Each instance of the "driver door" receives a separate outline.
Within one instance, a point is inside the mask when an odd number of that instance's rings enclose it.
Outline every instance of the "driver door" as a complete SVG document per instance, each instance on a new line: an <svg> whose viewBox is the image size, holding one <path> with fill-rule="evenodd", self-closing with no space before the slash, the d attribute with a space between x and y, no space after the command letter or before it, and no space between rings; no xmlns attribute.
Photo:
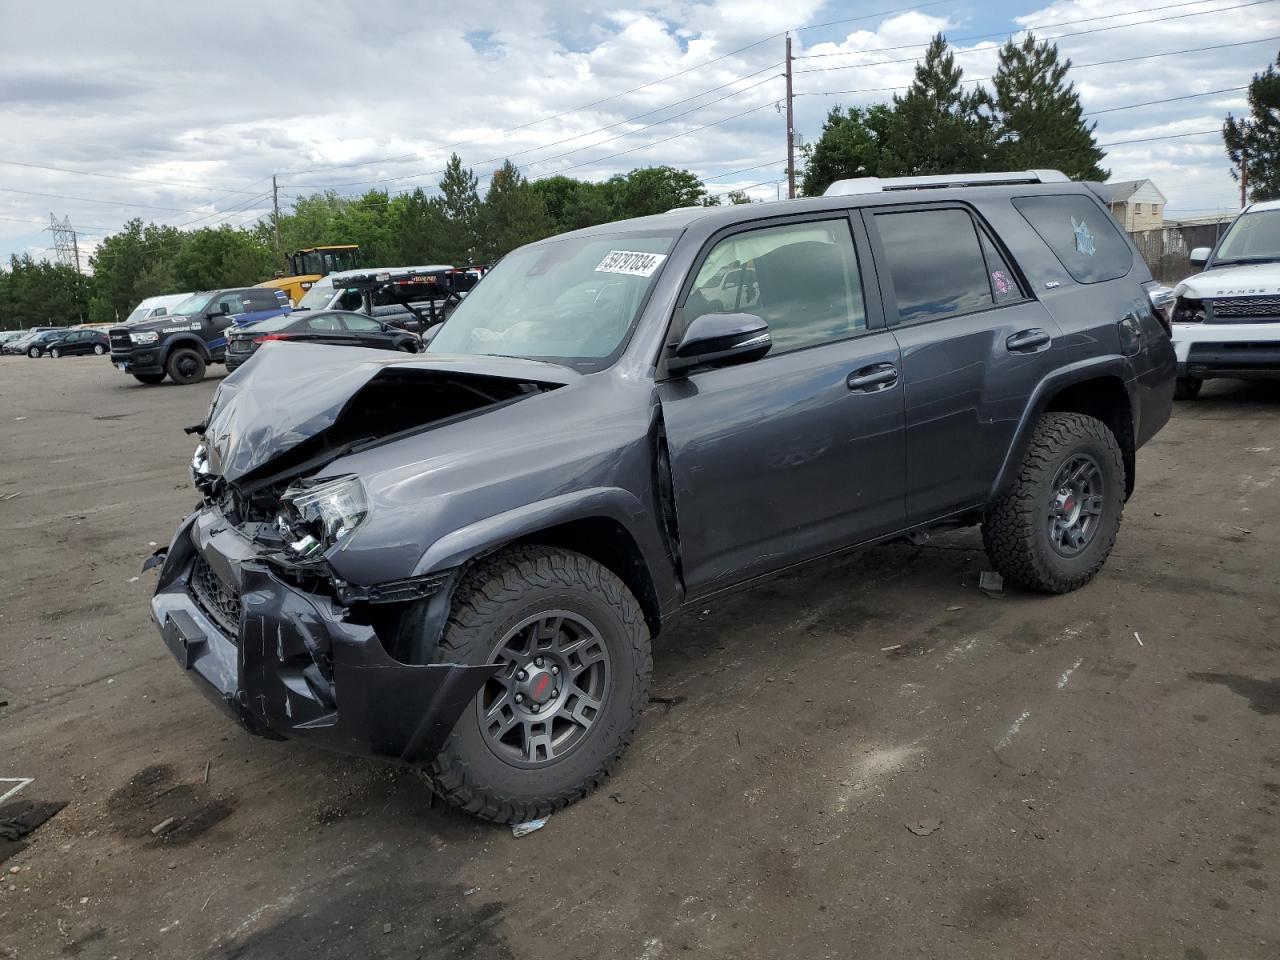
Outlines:
<svg viewBox="0 0 1280 960"><path fill-rule="evenodd" d="M769 324L772 348L764 358L740 365L697 370L658 383L669 453L683 572L690 599L900 529L904 523L903 389L897 372L899 352L895 338L885 328L862 222L828 214L760 227L748 224L721 237L705 256L683 301L683 319L667 340L675 341L695 315L724 311L723 266L732 263L745 288L731 298L738 312L757 314ZM722 285L708 297L701 288L718 282Z"/></svg>

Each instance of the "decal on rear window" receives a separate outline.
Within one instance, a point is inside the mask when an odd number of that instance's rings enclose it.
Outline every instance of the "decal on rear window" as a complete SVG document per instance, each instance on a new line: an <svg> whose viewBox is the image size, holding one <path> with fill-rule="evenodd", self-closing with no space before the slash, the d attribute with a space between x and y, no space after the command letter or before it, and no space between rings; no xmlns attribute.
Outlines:
<svg viewBox="0 0 1280 960"><path fill-rule="evenodd" d="M610 251L594 269L598 272L621 274L650 278L667 256L662 254L629 251Z"/></svg>
<svg viewBox="0 0 1280 960"><path fill-rule="evenodd" d="M1075 238L1075 244L1077 251L1092 257L1095 253L1094 239L1089 230L1087 225L1083 220L1078 221L1073 216L1071 220Z"/></svg>

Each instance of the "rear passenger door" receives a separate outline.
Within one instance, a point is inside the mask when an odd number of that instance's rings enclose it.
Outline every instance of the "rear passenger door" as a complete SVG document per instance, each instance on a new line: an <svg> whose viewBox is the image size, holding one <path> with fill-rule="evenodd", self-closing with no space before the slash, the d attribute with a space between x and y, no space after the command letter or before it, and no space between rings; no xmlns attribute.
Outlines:
<svg viewBox="0 0 1280 960"><path fill-rule="evenodd" d="M884 329L864 231L843 213L823 217L743 224L712 239L692 274L667 340L673 345L693 318L705 313L738 312L756 314L768 323L773 347L764 358L736 366L702 369L658 383L668 447L683 575L690 598L895 530L903 524L902 392L897 371L898 349L893 335ZM737 286L726 290L725 280L732 275Z"/></svg>
<svg viewBox="0 0 1280 960"><path fill-rule="evenodd" d="M901 350L901 369L905 394L905 469L907 522L913 524L936 519L986 502L1032 390L1053 365L1051 358L1060 331L1042 305L1029 296L1025 278L986 224L966 204L934 203L871 208L864 212L875 252L886 316Z"/></svg>

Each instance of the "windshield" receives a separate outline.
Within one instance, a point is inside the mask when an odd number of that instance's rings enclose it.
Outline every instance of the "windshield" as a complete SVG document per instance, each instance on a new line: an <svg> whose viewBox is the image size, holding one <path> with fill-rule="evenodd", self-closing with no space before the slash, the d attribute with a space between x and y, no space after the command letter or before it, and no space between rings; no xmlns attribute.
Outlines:
<svg viewBox="0 0 1280 960"><path fill-rule="evenodd" d="M194 294L181 302L171 311L169 315L184 316L192 316L202 313L215 296L216 292L198 293Z"/></svg>
<svg viewBox="0 0 1280 960"><path fill-rule="evenodd" d="M144 306L139 306L131 313L126 318L123 322L126 326L140 321L146 317L151 308Z"/></svg>
<svg viewBox="0 0 1280 960"><path fill-rule="evenodd" d="M297 309L310 309L315 310L327 308L333 296L334 290L332 283L316 283L307 291L299 301Z"/></svg>
<svg viewBox="0 0 1280 960"><path fill-rule="evenodd" d="M666 233L630 233L610 236L567 238L516 250L496 265L459 305L430 344L431 352L441 353L515 356L599 368L620 350L675 237Z"/></svg>
<svg viewBox="0 0 1280 960"><path fill-rule="evenodd" d="M1235 221L1224 236L1214 259L1216 264L1226 261L1255 261L1280 260L1280 209L1244 214Z"/></svg>

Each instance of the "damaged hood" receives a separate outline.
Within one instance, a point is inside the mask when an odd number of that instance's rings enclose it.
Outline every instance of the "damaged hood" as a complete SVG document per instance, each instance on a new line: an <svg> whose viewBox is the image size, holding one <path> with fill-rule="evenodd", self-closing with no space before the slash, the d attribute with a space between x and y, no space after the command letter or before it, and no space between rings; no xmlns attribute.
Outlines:
<svg viewBox="0 0 1280 960"><path fill-rule="evenodd" d="M1214 268L1192 276L1179 283L1175 289L1175 295L1197 299L1209 299L1217 297L1262 296L1272 296L1280 293L1280 261Z"/></svg>
<svg viewBox="0 0 1280 960"><path fill-rule="evenodd" d="M286 454L315 466L363 442L373 442L444 419L482 412L488 407L563 386L581 378L579 373L557 364L507 357L420 354L412 355L324 345L269 343L256 352L252 360L225 378L215 393L203 432L208 452L210 472L233 484Z"/></svg>

